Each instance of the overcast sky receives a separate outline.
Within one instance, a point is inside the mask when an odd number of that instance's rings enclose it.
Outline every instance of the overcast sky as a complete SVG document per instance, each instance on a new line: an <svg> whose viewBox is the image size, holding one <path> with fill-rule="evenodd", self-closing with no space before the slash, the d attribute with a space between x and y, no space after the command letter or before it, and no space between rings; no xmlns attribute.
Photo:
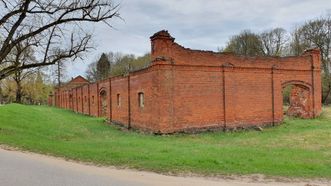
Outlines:
<svg viewBox="0 0 331 186"><path fill-rule="evenodd" d="M95 49L86 55L83 61L76 61L68 66L68 78L79 75L83 75L88 65L100 56L102 52L107 53L111 51L115 52L130 53L137 55L142 55L150 51L150 44L149 37L159 30L168 30L172 36L176 38L176 42L186 47L190 48L216 51L218 47L224 47L232 35L236 34L245 29L249 29L255 32L259 32L277 27L281 27L289 31L301 24L306 20L316 18L331 12L331 0L230 0L128 0L117 1L120 5L120 14L123 20L117 19L111 21L113 29L103 24L99 24L94 25L94 43Z"/></svg>

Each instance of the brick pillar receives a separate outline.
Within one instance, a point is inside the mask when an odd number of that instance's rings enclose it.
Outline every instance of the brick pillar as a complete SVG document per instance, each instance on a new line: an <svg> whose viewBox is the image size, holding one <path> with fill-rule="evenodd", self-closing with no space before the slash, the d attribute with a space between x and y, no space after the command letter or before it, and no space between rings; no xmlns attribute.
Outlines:
<svg viewBox="0 0 331 186"><path fill-rule="evenodd" d="M234 82L232 80L231 76L235 75L234 72L235 67L231 64L229 63L227 64L223 64L222 68L223 68L222 74L223 82L223 107L224 123L223 125L224 129L233 127L231 126L235 124L235 110L234 99L233 95L235 94L235 90L234 92L233 87ZM231 85L233 86L228 86Z"/></svg>
<svg viewBox="0 0 331 186"><path fill-rule="evenodd" d="M321 101L322 90L320 84L321 86L321 63L320 56L321 54L320 49L316 48L314 49L306 50L303 55L307 55L311 56L311 77L312 93L313 113L313 117L319 116L322 111L322 99Z"/></svg>

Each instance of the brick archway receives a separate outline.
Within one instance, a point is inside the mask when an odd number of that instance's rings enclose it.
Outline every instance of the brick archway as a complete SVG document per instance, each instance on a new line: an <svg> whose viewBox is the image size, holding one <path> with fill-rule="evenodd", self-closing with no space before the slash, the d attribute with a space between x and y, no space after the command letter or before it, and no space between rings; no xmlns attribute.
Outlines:
<svg viewBox="0 0 331 186"><path fill-rule="evenodd" d="M107 117L107 112L108 108L107 110L108 105L107 100L107 93L106 88L101 88L99 92L99 102L98 106L99 112L100 117Z"/></svg>
<svg viewBox="0 0 331 186"><path fill-rule="evenodd" d="M313 112L313 102L312 87L310 84L303 81L293 80L282 83L282 90L283 92L286 87L292 86L290 87L289 102L289 107L287 111L286 110L286 115L291 116L303 118L309 118L313 117L314 113Z"/></svg>

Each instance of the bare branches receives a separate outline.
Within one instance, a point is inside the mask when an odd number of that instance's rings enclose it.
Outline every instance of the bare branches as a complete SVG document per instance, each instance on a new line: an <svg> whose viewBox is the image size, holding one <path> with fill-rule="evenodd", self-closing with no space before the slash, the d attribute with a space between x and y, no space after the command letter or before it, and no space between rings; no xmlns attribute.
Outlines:
<svg viewBox="0 0 331 186"><path fill-rule="evenodd" d="M3 0L0 1L2 3L3 3L5 8L8 8L7 3Z"/></svg>
<svg viewBox="0 0 331 186"><path fill-rule="evenodd" d="M81 25L84 23L93 23L102 22L111 27L109 20L115 17L119 17L118 9L118 5L113 5L112 1L106 0L28 0L9 2L5 0L0 0L0 4L4 4L6 11L0 21L0 36L4 40L0 42L0 80L8 76L16 70L49 65L67 59L75 59L81 57L80 53L82 53L90 49L89 44L91 40L91 34L86 33L86 25ZM24 64L8 65L8 57L15 47L24 43L25 45L34 46L34 48L42 57L37 63L31 64ZM80 27L79 31L75 30L74 27Z"/></svg>
<svg viewBox="0 0 331 186"><path fill-rule="evenodd" d="M280 56L284 53L283 51L285 47L288 40L285 29L281 28L276 28L271 30L262 32L259 36L262 43L262 50L265 56Z"/></svg>
<svg viewBox="0 0 331 186"><path fill-rule="evenodd" d="M16 71L18 71L31 68L40 67L56 64L57 62L62 61L68 59L75 59L80 57L79 54L86 51L92 47L88 46L90 39L91 41L91 36L88 35L83 38L80 39L78 43L75 43L73 39L71 41L70 47L67 49L62 50L58 49L56 53L52 55L47 56L42 62L26 64L21 63L20 62L21 66L17 66L16 64L11 65L6 68L1 70L1 74L0 79L2 78L1 76L6 77Z"/></svg>

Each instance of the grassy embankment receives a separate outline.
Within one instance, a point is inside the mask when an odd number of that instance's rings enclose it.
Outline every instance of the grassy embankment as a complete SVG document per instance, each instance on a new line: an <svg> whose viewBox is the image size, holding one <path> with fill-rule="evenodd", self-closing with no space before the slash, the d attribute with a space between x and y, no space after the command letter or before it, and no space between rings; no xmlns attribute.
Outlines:
<svg viewBox="0 0 331 186"><path fill-rule="evenodd" d="M135 132L120 131L117 127L105 124L103 119L80 115L67 110L40 106L28 106L13 104L4 106L0 106L0 144L8 145L30 151L98 164L119 166L165 173L195 173L205 175L250 174L258 173L273 176L302 177L320 177L331 178L331 108L325 108L322 116L316 119L307 120L297 119L286 119L282 125L272 128L268 128L261 132L255 131L227 132L209 132L198 134L180 134L165 136L148 135Z"/></svg>

